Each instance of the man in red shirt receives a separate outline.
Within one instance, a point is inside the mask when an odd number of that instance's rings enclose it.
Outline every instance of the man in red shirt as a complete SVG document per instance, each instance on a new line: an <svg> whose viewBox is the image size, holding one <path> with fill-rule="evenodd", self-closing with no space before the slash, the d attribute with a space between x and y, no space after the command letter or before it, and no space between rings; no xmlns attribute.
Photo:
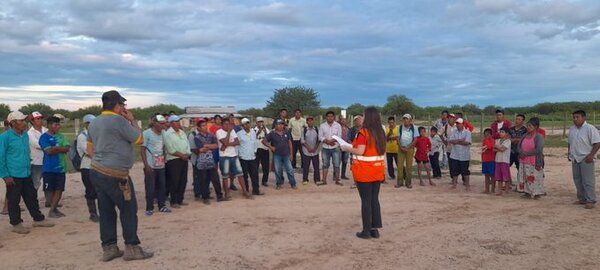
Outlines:
<svg viewBox="0 0 600 270"><path fill-rule="evenodd" d="M504 110L500 109L496 110L496 121L491 124L492 134L494 139L499 139L500 137L499 132L502 128L506 127L507 128L511 128L512 125L510 121L505 119L505 114Z"/></svg>

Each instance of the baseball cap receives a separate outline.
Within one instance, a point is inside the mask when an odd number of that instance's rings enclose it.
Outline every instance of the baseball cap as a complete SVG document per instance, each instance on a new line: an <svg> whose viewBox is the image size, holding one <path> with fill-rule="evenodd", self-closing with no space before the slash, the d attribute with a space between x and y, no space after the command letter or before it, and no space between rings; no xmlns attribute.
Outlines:
<svg viewBox="0 0 600 270"><path fill-rule="evenodd" d="M91 123L96 117L94 115L88 114L83 117L83 122L86 123Z"/></svg>
<svg viewBox="0 0 600 270"><path fill-rule="evenodd" d="M40 112L36 111L35 111L31 113L32 119L38 119L43 118L43 116Z"/></svg>
<svg viewBox="0 0 600 270"><path fill-rule="evenodd" d="M176 115L172 115L168 118L168 122L177 122L181 120L182 119L178 116Z"/></svg>
<svg viewBox="0 0 600 270"><path fill-rule="evenodd" d="M120 93L115 90L109 90L111 91L104 92L102 96L102 102L105 103L110 102L123 103L127 100L125 98L120 95Z"/></svg>
<svg viewBox="0 0 600 270"><path fill-rule="evenodd" d="M306 117L307 121L309 119L313 119L314 121L314 117L309 115L309 116Z"/></svg>
<svg viewBox="0 0 600 270"><path fill-rule="evenodd" d="M256 120L256 122L264 122L264 118L262 117L257 117Z"/></svg>
<svg viewBox="0 0 600 270"><path fill-rule="evenodd" d="M356 120L362 117L361 115L357 115L353 117L353 120Z"/></svg>
<svg viewBox="0 0 600 270"><path fill-rule="evenodd" d="M195 123L197 124L201 122L206 122L206 119L202 117L198 117L195 119Z"/></svg>
<svg viewBox="0 0 600 270"><path fill-rule="evenodd" d="M156 115L155 118L155 120L160 123L166 123L167 121L167 120L164 116L159 114L160 115Z"/></svg>
<svg viewBox="0 0 600 270"><path fill-rule="evenodd" d="M250 120L248 118L244 118L241 120L241 124L251 123L250 122Z"/></svg>
<svg viewBox="0 0 600 270"><path fill-rule="evenodd" d="M402 118L412 119L412 116L409 114L404 114Z"/></svg>
<svg viewBox="0 0 600 270"><path fill-rule="evenodd" d="M457 118L456 117L456 115L451 113L450 115L449 113L449 117Z"/></svg>
<svg viewBox="0 0 600 270"><path fill-rule="evenodd" d="M54 117L58 118L62 121L65 120L65 116L64 116L61 114L57 113L53 115Z"/></svg>
<svg viewBox="0 0 600 270"><path fill-rule="evenodd" d="M465 121L461 118L459 118L455 121L458 123L463 124L464 122Z"/></svg>
<svg viewBox="0 0 600 270"><path fill-rule="evenodd" d="M275 122L275 124L285 124L285 122L281 119L277 119Z"/></svg>
<svg viewBox="0 0 600 270"><path fill-rule="evenodd" d="M6 121L11 122L17 120L24 120L28 117L21 112L19 111L14 111L8 114Z"/></svg>

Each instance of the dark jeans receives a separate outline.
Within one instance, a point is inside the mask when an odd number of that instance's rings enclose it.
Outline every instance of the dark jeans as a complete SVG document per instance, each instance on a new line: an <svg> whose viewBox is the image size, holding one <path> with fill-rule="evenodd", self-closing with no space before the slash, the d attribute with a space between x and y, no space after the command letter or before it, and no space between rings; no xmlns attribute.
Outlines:
<svg viewBox="0 0 600 270"><path fill-rule="evenodd" d="M131 200L126 201L123 193L120 188L121 179L101 174L95 170L91 170L90 175L90 179L94 186L98 196L98 207L100 218L100 236L103 246L113 245L117 244L117 215L115 207L119 209L119 215L123 233L123 237L126 245L139 245L140 241L137 234L138 223L137 210L137 202L134 187L131 179L128 181L131 192Z"/></svg>
<svg viewBox="0 0 600 270"><path fill-rule="evenodd" d="M243 176L247 190L250 190L248 179L249 177L251 180L252 188L252 192L255 193L259 193L258 166L258 162L256 159L252 160L245 160L240 158L240 163L242 168L243 174Z"/></svg>
<svg viewBox="0 0 600 270"><path fill-rule="evenodd" d="M397 164L398 162L398 153L386 153L387 166L388 174L390 178L394 179L396 178L395 173L394 164Z"/></svg>
<svg viewBox="0 0 600 270"><path fill-rule="evenodd" d="M6 199L8 200L8 207L10 222L11 225L17 225L22 223L20 206L19 205L22 197L28 210L34 221L41 221L45 219L44 215L39 211L39 203L37 197L37 193L32 180L30 177L26 178L13 178L15 184L7 187Z"/></svg>
<svg viewBox="0 0 600 270"><path fill-rule="evenodd" d="M260 166L262 167L262 182L263 184L268 182L268 180L270 169L270 154L269 150L262 149L258 148L256 153L256 157Z"/></svg>
<svg viewBox="0 0 600 270"><path fill-rule="evenodd" d="M429 158L433 174L433 177L441 177L442 175L440 166L439 162L439 158L440 154L441 153L437 152L433 154L435 155L429 155Z"/></svg>
<svg viewBox="0 0 600 270"><path fill-rule="evenodd" d="M297 153L300 152L301 160L301 162L304 158L302 151L302 145L300 140L293 140L292 144L293 148L293 157L292 164L293 168L297 168Z"/></svg>
<svg viewBox="0 0 600 270"><path fill-rule="evenodd" d="M212 182L217 198L222 198L223 195L221 187L220 180L217 169L216 168L205 170L201 170L194 168L198 177L198 192L203 199L209 199L210 195L210 191L209 187L211 182ZM195 191L197 186L194 186Z"/></svg>
<svg viewBox="0 0 600 270"><path fill-rule="evenodd" d="M168 183L169 183L168 187L170 195L170 204L180 204L184 201L184 196L187 183L188 167L188 162L178 158L168 161L166 164L166 178Z"/></svg>
<svg viewBox="0 0 600 270"><path fill-rule="evenodd" d="M342 177L346 177L346 172L349 159L350 155L350 153L348 152L342 151L341 156L341 164L342 162L341 169L341 175Z"/></svg>
<svg viewBox="0 0 600 270"><path fill-rule="evenodd" d="M192 171L193 179L192 183L194 195L197 198L201 197L200 188L199 177L198 173L198 169L193 165L195 163L192 163Z"/></svg>
<svg viewBox="0 0 600 270"><path fill-rule="evenodd" d="M85 198L88 200L95 200L97 199L97 195L94 187L90 179L90 169L80 169L81 177L85 190Z"/></svg>
<svg viewBox="0 0 600 270"><path fill-rule="evenodd" d="M145 195L146 203L146 210L150 211L154 209L154 199L157 198L158 200L158 207L159 209L166 206L166 198L165 194L166 186L165 178L166 178L164 167L163 169L153 169L153 173L150 175L145 175L144 182L145 180L145 187L146 197Z"/></svg>
<svg viewBox="0 0 600 270"><path fill-rule="evenodd" d="M514 163L515 164L518 171L520 163L519 159L519 155L520 154L511 152L510 157L510 165L511 167Z"/></svg>
<svg viewBox="0 0 600 270"><path fill-rule="evenodd" d="M381 182L372 182L366 183L356 182L359 193L361 200L361 211L362 217L363 231L370 231L371 229L375 229L382 228L382 222L380 206L379 200L379 196L380 186Z"/></svg>
<svg viewBox="0 0 600 270"><path fill-rule="evenodd" d="M312 162L313 170L313 179L315 183L321 180L320 171L320 162L319 155L314 155L316 156L304 156L303 171L303 181L308 181L309 171L309 169Z"/></svg>

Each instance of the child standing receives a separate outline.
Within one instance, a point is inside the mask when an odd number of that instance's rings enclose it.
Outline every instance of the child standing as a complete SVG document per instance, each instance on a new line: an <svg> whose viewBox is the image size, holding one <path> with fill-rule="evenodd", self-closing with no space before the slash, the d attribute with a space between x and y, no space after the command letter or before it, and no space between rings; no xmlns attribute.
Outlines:
<svg viewBox="0 0 600 270"><path fill-rule="evenodd" d="M434 180L435 179L440 179L442 176L439 161L440 155L443 151L443 147L444 145L441 137L437 134L438 130L434 125L430 130L430 136L429 138L433 147L429 153L430 166L431 165Z"/></svg>
<svg viewBox="0 0 600 270"><path fill-rule="evenodd" d="M510 163L511 141L509 138L509 130L507 127L503 127L499 132L500 138L496 140L494 150L496 153L495 161L496 163L495 174L495 178L497 185L497 191L496 195L501 196L502 194L502 184L504 183L505 192L508 193L510 190L511 173L510 172Z"/></svg>
<svg viewBox="0 0 600 270"><path fill-rule="evenodd" d="M421 170L425 170L427 174L429 181L429 185L436 186L432 181L431 174L431 170L429 164L429 157L428 153L432 150L432 144L426 133L426 128L420 126L418 130L420 135L416 140L415 146L416 150L415 158L417 163L417 171L421 186L425 186L421 176Z"/></svg>
<svg viewBox="0 0 600 270"><path fill-rule="evenodd" d="M484 193L489 194L491 189L492 194L495 189L494 177L496 168L495 161L496 157L495 148L495 141L492 136L493 132L490 128L484 129L484 139L482 145L482 173L485 177L485 189Z"/></svg>
<svg viewBox="0 0 600 270"><path fill-rule="evenodd" d="M61 126L59 117L52 116L47 119L47 125L48 131L40 136L39 142L40 148L44 151L43 164L43 171L44 191L50 192L51 204L48 216L50 218L58 218L66 216L57 207L65 189L67 165L67 159L66 154L69 150L69 144L63 134L59 133Z"/></svg>

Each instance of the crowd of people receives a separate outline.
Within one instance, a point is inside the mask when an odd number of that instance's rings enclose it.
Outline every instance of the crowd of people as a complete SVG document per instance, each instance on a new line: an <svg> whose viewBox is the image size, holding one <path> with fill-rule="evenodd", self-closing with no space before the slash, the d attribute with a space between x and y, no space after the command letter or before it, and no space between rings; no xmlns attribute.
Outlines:
<svg viewBox="0 0 600 270"><path fill-rule="evenodd" d="M174 113L155 113L146 130L142 130L132 114L126 107L126 100L115 90L102 95L103 111L99 116L87 115L83 118L84 127L72 145L60 131L61 116L45 116L37 112L25 115L17 111L10 113L6 120L6 131L0 134L0 177L4 179L7 191L3 214L8 214L15 233L27 234L31 229L23 226L20 203L21 197L34 221L33 227L50 227L55 225L45 217L57 219L67 215L60 210L62 194L65 190L67 163L71 162L81 174L90 221L99 223L104 262L120 257L131 260L151 258L153 254L141 248L137 232L137 200L129 173L134 163L133 148L138 143L143 166L146 208L145 215L152 216L155 212L168 213L189 205L185 197L191 167L194 200L210 205L212 201L223 202L232 200L231 191L239 191L244 198L251 199L265 194L260 188L269 187L269 174L274 170L276 190L283 189L286 177L290 189L297 189L296 170L301 171L302 185L308 185L312 166L312 180L316 186L328 185L329 170L333 166L332 181L342 187L349 167L354 180L348 184L358 189L362 202L363 230L356 235L364 239L380 237L381 217L378 195L381 185L395 180L394 187L412 189L413 165L416 161L419 186L436 185L435 180L442 179L442 170L448 168L451 189L457 189L459 177L466 190L471 190L471 154L473 125L459 113L453 114L446 111L429 127L415 125L411 114L404 114L399 126L394 117L387 118L387 126L382 125L379 110L370 107L361 115L353 116L351 128L346 118L327 111L323 124L315 123L314 116L306 116L297 108L290 119L287 109L282 109L269 129L263 117L257 117L254 126L248 118L239 119L232 115L193 119L194 126L187 133L182 126L181 118ZM522 114L516 115L514 127L505 117L504 111L498 109L495 121L485 130L481 150L481 170L484 177L484 193L504 194L515 191L522 193L524 198L538 199L546 194L544 186L544 141L546 136L537 117L528 119ZM569 133L569 153L577 195L577 203L590 210L596 204L594 161L600 146L600 136L596 128L586 122L586 112L577 111L572 114L574 124ZM124 252L117 247L116 216L118 207L126 246ZM36 193L41 186L45 195L46 216L41 213ZM518 172L514 181L509 168L514 165ZM32 127L26 132L28 119Z"/></svg>

